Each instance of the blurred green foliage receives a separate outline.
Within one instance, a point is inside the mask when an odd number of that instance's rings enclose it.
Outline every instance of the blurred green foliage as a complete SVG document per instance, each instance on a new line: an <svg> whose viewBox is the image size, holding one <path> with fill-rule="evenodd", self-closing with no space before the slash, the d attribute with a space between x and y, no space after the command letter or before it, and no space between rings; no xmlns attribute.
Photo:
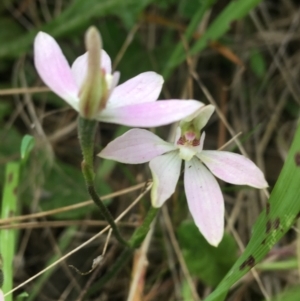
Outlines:
<svg viewBox="0 0 300 301"><path fill-rule="evenodd" d="M262 54L257 50L255 49L251 51L250 60L250 65L252 70L259 79L262 79L266 73L267 65L266 67L266 62Z"/></svg>
<svg viewBox="0 0 300 301"><path fill-rule="evenodd" d="M223 238L223 239L217 248L210 245L202 235L193 221L189 220L190 221L185 221L178 227L177 232L179 243L186 263L191 275L195 276L202 280L206 284L210 286L216 286L226 274L237 259L237 246L234 239L226 233Z"/></svg>

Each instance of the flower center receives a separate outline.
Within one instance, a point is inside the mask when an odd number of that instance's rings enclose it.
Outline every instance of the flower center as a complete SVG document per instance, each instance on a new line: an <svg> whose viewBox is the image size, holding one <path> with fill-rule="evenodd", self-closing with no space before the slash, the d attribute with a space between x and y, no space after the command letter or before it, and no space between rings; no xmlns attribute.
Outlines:
<svg viewBox="0 0 300 301"><path fill-rule="evenodd" d="M177 144L177 145L192 146L198 146L200 143L200 139L197 138L195 133L191 131L187 131L189 132L184 133L184 135L183 135L178 139Z"/></svg>

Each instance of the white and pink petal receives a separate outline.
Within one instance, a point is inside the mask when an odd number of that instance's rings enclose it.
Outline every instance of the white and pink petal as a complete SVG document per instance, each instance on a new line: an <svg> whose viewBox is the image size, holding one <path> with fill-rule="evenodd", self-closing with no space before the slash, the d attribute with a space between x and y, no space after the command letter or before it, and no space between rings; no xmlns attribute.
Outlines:
<svg viewBox="0 0 300 301"><path fill-rule="evenodd" d="M163 82L162 76L154 72L144 72L128 80L122 84L118 86L113 90L109 100L108 106L111 107L125 106L134 104L138 104L146 102L153 102L157 100L162 88Z"/></svg>
<svg viewBox="0 0 300 301"><path fill-rule="evenodd" d="M151 198L152 206L157 208L162 206L165 201L175 192L176 187L180 174L181 164L182 160L178 157L178 151L173 151L166 154L157 157L151 160L149 166L151 170L153 181L153 185L151 191Z"/></svg>
<svg viewBox="0 0 300 301"><path fill-rule="evenodd" d="M142 129L133 129L128 131L108 144L98 155L103 158L113 160L124 163L133 164L145 163L158 156L167 152L169 152L175 149L174 145L164 141L156 135L149 131Z"/></svg>
<svg viewBox="0 0 300 301"><path fill-rule="evenodd" d="M100 121L105 122L125 125L135 127L153 127L160 126L172 123L180 120L186 116L190 114L199 108L202 104L201 102L194 100L165 100L163 101L149 102L119 107L112 108L108 107L102 111L99 115L97 119Z"/></svg>
<svg viewBox="0 0 300 301"><path fill-rule="evenodd" d="M264 175L260 169L249 159L239 154L223 151L210 151L206 150L196 154L202 161L210 170L214 175L224 181L232 184L243 185L248 185L257 188L265 188L269 186L265 179Z"/></svg>
<svg viewBox="0 0 300 301"><path fill-rule="evenodd" d="M199 159L195 157L190 161L185 163L184 183L185 191L190 212L192 215L196 225L205 238L211 245L216 246L219 244L222 239L224 231L224 200L219 185L214 177L199 160Z"/></svg>
<svg viewBox="0 0 300 301"><path fill-rule="evenodd" d="M44 82L51 90L70 104L74 109L78 110L78 101L79 103L78 95L79 89L74 79L72 74L71 69L61 49L55 40L49 35L43 32L39 32L35 38L34 43L34 60L35 66L41 78Z"/></svg>

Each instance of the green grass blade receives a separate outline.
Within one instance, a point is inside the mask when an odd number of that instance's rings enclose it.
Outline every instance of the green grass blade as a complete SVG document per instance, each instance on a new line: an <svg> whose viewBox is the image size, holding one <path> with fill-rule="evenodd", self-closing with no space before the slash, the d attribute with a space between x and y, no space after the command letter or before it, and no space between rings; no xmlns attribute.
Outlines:
<svg viewBox="0 0 300 301"><path fill-rule="evenodd" d="M232 23L233 22L242 18L247 15L247 13L261 2L263 0L238 0L236 1L232 1L224 8L220 14L213 22L208 28L201 38L194 43L190 50L189 55L194 55L202 51L207 45L209 41L213 41L218 39L221 37L229 30ZM169 61L164 72L164 76L168 76L173 68L174 68L181 63L186 59L186 54L182 51L182 45L177 49L175 49L174 53ZM212 3L209 3L212 1L206 1L207 6L203 6L204 9L208 9ZM202 7L199 11L199 15L201 18L201 12ZM195 19L197 16L195 14Z"/></svg>
<svg viewBox="0 0 300 301"><path fill-rule="evenodd" d="M217 0L204 0L199 6L198 10L195 13L189 24L189 25L184 34L183 40L187 43L191 40L191 39L198 26L202 19L205 13L216 1ZM182 42L179 42L170 56L170 58L167 63L162 74L164 78L168 78L172 72L174 68L180 64L185 57L185 50L184 46Z"/></svg>
<svg viewBox="0 0 300 301"><path fill-rule="evenodd" d="M292 226L300 211L300 195L299 191L300 175L300 124L297 130L286 161L274 188L272 192L266 208L260 215L253 228L253 234L250 241L241 257L237 261L212 294L207 297L206 301L212 301L225 292L244 275L267 254L274 245Z"/></svg>
<svg viewBox="0 0 300 301"><path fill-rule="evenodd" d="M17 190L19 182L20 162L11 162L6 165L5 181L2 202L2 206L1 217L2 219L10 217L16 215L17 205ZM6 230L1 230L0 237L0 252L3 258L3 271L4 279L3 290L4 294L9 291L13 288L13 261L16 249L16 230L8 230L4 229ZM12 301L12 296L11 294L5 298L6 301Z"/></svg>
<svg viewBox="0 0 300 301"><path fill-rule="evenodd" d="M202 37L197 41L191 49L191 54L195 54L199 52L204 49L209 41L215 40L219 38L230 29L231 24L235 21L240 19L247 15L249 11L259 4L263 0L240 0L236 1L231 1L215 20L209 27Z"/></svg>

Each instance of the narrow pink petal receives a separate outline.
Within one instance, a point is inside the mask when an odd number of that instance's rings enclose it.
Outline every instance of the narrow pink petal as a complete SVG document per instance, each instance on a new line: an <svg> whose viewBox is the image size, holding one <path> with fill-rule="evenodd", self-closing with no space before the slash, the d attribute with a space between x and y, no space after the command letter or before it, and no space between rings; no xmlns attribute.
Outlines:
<svg viewBox="0 0 300 301"><path fill-rule="evenodd" d="M181 160L178 155L178 151L173 151L166 154L157 157L151 160L149 166L151 170L153 179L153 185L151 191L151 199L153 207L161 207L166 200L174 193L180 174Z"/></svg>
<svg viewBox="0 0 300 301"><path fill-rule="evenodd" d="M71 69L57 42L49 35L43 32L39 32L35 38L34 45L34 60L35 66L40 76L44 82L51 90L62 98L70 104L73 108L78 109L78 87L76 84L72 74Z"/></svg>
<svg viewBox="0 0 300 301"><path fill-rule="evenodd" d="M216 180L213 176L200 161L199 159L194 157L191 161L185 163L184 183L187 200L190 212L191 213L196 224L200 231L209 243L214 246L218 246L218 245L222 239L224 231L224 202L221 190Z"/></svg>
<svg viewBox="0 0 300 301"><path fill-rule="evenodd" d="M5 299L4 300L4 295L1 289L0 290L0 301L4 301Z"/></svg>
<svg viewBox="0 0 300 301"><path fill-rule="evenodd" d="M138 75L130 79L124 83L116 87L113 91L110 97L109 101L108 106L113 107L130 105L134 104L138 104L146 102L152 102L157 100L162 88L163 82L162 76L154 72L146 72Z"/></svg>
<svg viewBox="0 0 300 301"><path fill-rule="evenodd" d="M241 155L229 152L221 151L203 151L197 155L204 163L216 177L217 177L228 183L240 185L248 185L257 188L264 188L269 187L262 172L251 160Z"/></svg>
<svg viewBox="0 0 300 301"><path fill-rule="evenodd" d="M88 56L87 51L86 53L80 56L73 62L72 67L72 72L76 82L77 86L80 88L86 76L87 70L88 60ZM105 70L106 74L111 74L111 60L108 54L103 50L101 52L101 67Z"/></svg>
<svg viewBox="0 0 300 301"><path fill-rule="evenodd" d="M166 152L174 150L175 148L171 143L166 142L151 132L143 129L133 129L128 131L108 144L98 155L103 158L114 160L119 162L133 164L137 164L147 162L156 157Z"/></svg>
<svg viewBox="0 0 300 301"><path fill-rule="evenodd" d="M194 100L164 100L166 101L161 101L137 104L135 105L130 105L122 107L110 108L109 107L103 110L100 114L97 119L100 121L104 122L120 124L135 127L154 127L164 125L178 121L190 114L202 106L201 102Z"/></svg>

